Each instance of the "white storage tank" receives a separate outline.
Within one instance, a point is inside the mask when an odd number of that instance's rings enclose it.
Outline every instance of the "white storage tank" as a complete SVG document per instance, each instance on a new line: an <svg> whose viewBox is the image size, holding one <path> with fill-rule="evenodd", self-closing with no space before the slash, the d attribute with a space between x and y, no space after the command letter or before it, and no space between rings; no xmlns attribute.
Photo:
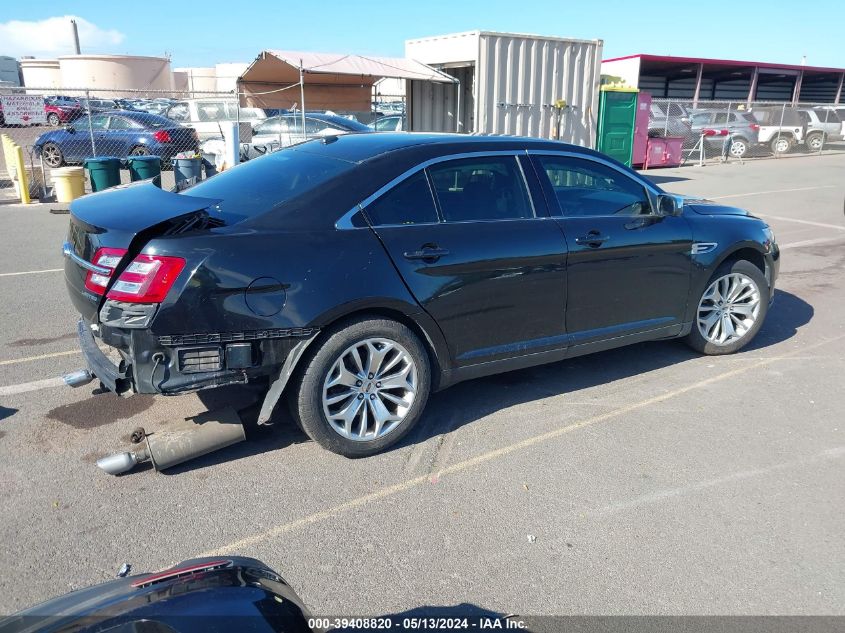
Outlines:
<svg viewBox="0 0 845 633"><path fill-rule="evenodd" d="M184 82L184 90L191 92L195 91L208 92L212 92L216 90L216 72L214 67L183 67L174 69L174 81L177 81L177 72L179 76L178 81Z"/></svg>
<svg viewBox="0 0 845 633"><path fill-rule="evenodd" d="M408 82L408 120L410 129L416 131L455 131L494 134L521 135L542 138L554 138L588 147L595 145L602 48L602 40L585 40L481 31L467 32L406 41L405 53L408 57L433 66L457 78L460 87L413 80Z"/></svg>
<svg viewBox="0 0 845 633"><path fill-rule="evenodd" d="M65 89L86 88L97 89L96 98L107 98L125 96L126 89L154 90L173 91L173 80L169 59L156 57L117 55L73 55L58 58L61 71L61 84Z"/></svg>
<svg viewBox="0 0 845 633"><path fill-rule="evenodd" d="M33 88L36 90L27 90L28 93L41 93L46 89L53 89L61 87L61 75L59 59L51 59L21 58L20 62L21 72L24 84L27 88Z"/></svg>
<svg viewBox="0 0 845 633"><path fill-rule="evenodd" d="M237 80L246 70L250 64L248 63L234 62L236 63L219 63L215 65L216 85L215 89L220 92L230 92L235 90L236 86Z"/></svg>

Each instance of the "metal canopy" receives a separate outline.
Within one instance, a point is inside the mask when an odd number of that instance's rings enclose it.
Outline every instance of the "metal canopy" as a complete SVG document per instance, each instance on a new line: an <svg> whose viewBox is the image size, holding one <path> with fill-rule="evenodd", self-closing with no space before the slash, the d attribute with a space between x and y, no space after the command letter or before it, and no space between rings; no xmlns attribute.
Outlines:
<svg viewBox="0 0 845 633"><path fill-rule="evenodd" d="M412 59L362 56L358 55L272 50L264 50L238 79L238 89L241 105L265 108L301 108L303 100L309 109L331 109L367 112L370 108L372 84L380 78L414 79L442 83L455 83L454 78L427 65Z"/></svg>

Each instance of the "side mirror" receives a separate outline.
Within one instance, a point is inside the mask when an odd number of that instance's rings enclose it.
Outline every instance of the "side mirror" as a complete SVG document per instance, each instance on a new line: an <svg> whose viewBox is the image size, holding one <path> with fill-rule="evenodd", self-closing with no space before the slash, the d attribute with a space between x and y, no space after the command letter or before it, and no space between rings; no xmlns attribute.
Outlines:
<svg viewBox="0 0 845 633"><path fill-rule="evenodd" d="M676 195L663 193L658 195L657 206L658 215L666 217L675 216L681 216L684 204L684 197Z"/></svg>
<svg viewBox="0 0 845 633"><path fill-rule="evenodd" d="M69 124L64 126L65 131L71 133L75 132L75 129L73 125L72 125Z"/></svg>

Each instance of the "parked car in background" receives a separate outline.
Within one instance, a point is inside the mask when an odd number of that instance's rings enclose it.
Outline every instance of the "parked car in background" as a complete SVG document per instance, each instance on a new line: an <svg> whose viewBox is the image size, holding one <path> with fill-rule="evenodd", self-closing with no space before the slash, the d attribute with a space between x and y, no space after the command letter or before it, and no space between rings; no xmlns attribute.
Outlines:
<svg viewBox="0 0 845 633"><path fill-rule="evenodd" d="M728 130L729 135L704 136L704 142L708 148L722 152L725 145L730 138L729 154L736 157L743 157L748 153L749 149L758 144L759 124L752 114L748 112L717 110L696 110L690 112L691 130L695 138L700 138L703 130Z"/></svg>
<svg viewBox="0 0 845 633"><path fill-rule="evenodd" d="M305 118L305 133L303 134L301 114L290 113L268 118L256 125L250 142L242 143L242 160L249 160L305 140L323 136L345 134L355 132L372 132L372 129L356 120L338 115L316 112L307 112ZM215 154L221 152L222 139L207 140L203 145L203 154Z"/></svg>
<svg viewBox="0 0 845 633"><path fill-rule="evenodd" d="M690 122L690 114L685 105L677 102L665 102L652 100L650 111L648 134L651 137L681 137L688 140L693 138Z"/></svg>
<svg viewBox="0 0 845 633"><path fill-rule="evenodd" d="M122 577L65 594L0 620L0 631L7 633L73 631L79 633L203 633L209 631L250 631L254 633L313 633L309 626L310 614L300 598L282 577L259 560L233 556L185 560L167 569Z"/></svg>
<svg viewBox="0 0 845 633"><path fill-rule="evenodd" d="M163 111L164 116L177 122L191 126L196 130L201 140L207 139L221 135L220 123L226 121L235 121L248 122L254 126L266 119L266 114L260 108L240 107L235 99L230 100L210 98L208 99L191 99L179 101L171 104Z"/></svg>
<svg viewBox="0 0 845 633"><path fill-rule="evenodd" d="M115 156L121 158L136 155L155 155L160 157L165 165L179 152L188 151L198 152L199 141L195 130L180 125L166 118L148 113L117 110L105 113L81 116L63 129L51 131L39 136L34 145L35 151L49 167L58 167L68 163L79 163L95 155L91 139L92 131L98 155Z"/></svg>
<svg viewBox="0 0 845 633"><path fill-rule="evenodd" d="M84 110L78 101L67 99L61 99L53 97L47 97L45 100L45 111L48 124L53 127L57 127L62 124L68 123L78 118L84 114Z"/></svg>
<svg viewBox="0 0 845 633"><path fill-rule="evenodd" d="M110 99L95 99L97 98L87 99L80 99L80 104L85 111L91 114L105 112L117 109L119 109L115 101Z"/></svg>
<svg viewBox="0 0 845 633"><path fill-rule="evenodd" d="M796 108L783 106L755 106L750 111L761 126L758 132L758 140L760 144L767 145L773 154L778 155L787 153L797 144L802 142L804 138L804 123Z"/></svg>
<svg viewBox="0 0 845 633"><path fill-rule="evenodd" d="M842 140L842 122L834 109L814 108L799 108L798 113L804 125L804 143L809 150L816 151L821 150L825 143L832 141L834 142Z"/></svg>
<svg viewBox="0 0 845 633"><path fill-rule="evenodd" d="M142 183L73 201L65 253L65 276L72 304L82 317L77 330L89 373L115 393L178 394L224 385L249 383L267 388L256 422L268 422L277 403L285 400L300 428L323 447L352 458L375 454L402 439L420 418L430 392L466 380L649 340L681 338L702 354L719 355L738 351L753 339L767 315L779 269L779 249L767 223L738 208L668 194L640 174L595 151L564 143L530 138L444 134L343 134L294 145L221 173L177 194ZM120 350L119 367L101 351L97 341Z"/></svg>
<svg viewBox="0 0 845 633"><path fill-rule="evenodd" d="M405 131L405 115L386 115L375 119L374 121L367 126L373 131L382 132L388 131L395 132Z"/></svg>

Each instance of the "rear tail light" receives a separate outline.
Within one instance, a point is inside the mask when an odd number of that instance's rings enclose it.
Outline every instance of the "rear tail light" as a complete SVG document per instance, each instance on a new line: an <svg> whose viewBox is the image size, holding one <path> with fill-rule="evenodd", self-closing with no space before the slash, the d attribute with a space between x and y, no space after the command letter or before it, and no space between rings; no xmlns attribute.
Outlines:
<svg viewBox="0 0 845 633"><path fill-rule="evenodd" d="M94 256L92 263L105 269L108 269L108 273L101 273L90 271L86 274L85 287L92 292L98 295L103 295L113 272L127 251L124 249L103 247L97 250Z"/></svg>
<svg viewBox="0 0 845 633"><path fill-rule="evenodd" d="M758 124L751 124L750 126L752 130L757 131L759 131L760 127L760 125Z"/></svg>
<svg viewBox="0 0 845 633"><path fill-rule="evenodd" d="M159 130L153 133L153 137L157 142L164 143L171 142L171 137L168 131L164 130Z"/></svg>
<svg viewBox="0 0 845 633"><path fill-rule="evenodd" d="M141 254L137 256L121 274L107 294L108 299L138 303L159 303L163 301L179 274L185 266L185 259L174 257Z"/></svg>

